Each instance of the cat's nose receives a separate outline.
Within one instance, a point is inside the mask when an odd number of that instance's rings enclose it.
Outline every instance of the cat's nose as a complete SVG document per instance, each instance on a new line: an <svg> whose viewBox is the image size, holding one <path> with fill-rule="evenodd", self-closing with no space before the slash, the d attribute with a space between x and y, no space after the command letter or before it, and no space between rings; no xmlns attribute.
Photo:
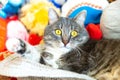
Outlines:
<svg viewBox="0 0 120 80"><path fill-rule="evenodd" d="M67 45L69 41L67 40L62 40L62 41L65 47Z"/></svg>
<svg viewBox="0 0 120 80"><path fill-rule="evenodd" d="M67 36L69 35L63 35L62 40L62 41L65 47L69 42L70 40L70 37Z"/></svg>

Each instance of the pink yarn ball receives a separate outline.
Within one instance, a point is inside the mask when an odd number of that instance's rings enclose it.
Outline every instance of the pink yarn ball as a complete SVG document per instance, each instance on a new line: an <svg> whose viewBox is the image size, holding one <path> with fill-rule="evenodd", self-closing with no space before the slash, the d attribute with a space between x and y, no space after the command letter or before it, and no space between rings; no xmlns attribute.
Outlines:
<svg viewBox="0 0 120 80"><path fill-rule="evenodd" d="M8 40L10 38L18 38L23 40L28 41L28 39L29 35L26 29L22 23L18 20L12 20L14 21L10 21L7 26L7 36Z"/></svg>

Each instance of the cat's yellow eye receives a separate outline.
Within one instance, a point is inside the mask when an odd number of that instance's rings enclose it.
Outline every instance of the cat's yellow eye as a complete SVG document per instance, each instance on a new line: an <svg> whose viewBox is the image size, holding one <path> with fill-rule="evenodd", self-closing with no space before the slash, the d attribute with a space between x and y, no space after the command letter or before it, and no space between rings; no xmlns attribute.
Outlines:
<svg viewBox="0 0 120 80"><path fill-rule="evenodd" d="M72 37L76 37L78 34L78 32L76 31L72 31L71 34Z"/></svg>
<svg viewBox="0 0 120 80"><path fill-rule="evenodd" d="M55 29L55 34L60 35L62 34L62 31L58 29L56 31Z"/></svg>

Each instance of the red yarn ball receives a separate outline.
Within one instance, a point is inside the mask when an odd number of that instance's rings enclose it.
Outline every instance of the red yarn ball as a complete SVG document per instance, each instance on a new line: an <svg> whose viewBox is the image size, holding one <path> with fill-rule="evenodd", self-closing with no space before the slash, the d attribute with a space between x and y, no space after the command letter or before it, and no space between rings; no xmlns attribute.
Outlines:
<svg viewBox="0 0 120 80"><path fill-rule="evenodd" d="M40 42L43 38L43 36L40 36L36 34L32 33L29 35L29 37L28 42L32 45L36 45L40 43Z"/></svg>

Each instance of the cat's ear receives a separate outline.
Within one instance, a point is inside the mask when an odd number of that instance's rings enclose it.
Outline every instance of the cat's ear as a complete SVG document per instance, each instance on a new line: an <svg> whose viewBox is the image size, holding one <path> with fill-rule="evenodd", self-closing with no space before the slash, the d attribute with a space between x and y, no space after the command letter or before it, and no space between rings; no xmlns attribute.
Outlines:
<svg viewBox="0 0 120 80"><path fill-rule="evenodd" d="M85 10L81 11L74 19L80 26L84 26L85 18L86 20L87 11Z"/></svg>
<svg viewBox="0 0 120 80"><path fill-rule="evenodd" d="M48 12L49 20L49 24L52 24L57 21L59 17L57 13L54 9L50 8L49 8Z"/></svg>

